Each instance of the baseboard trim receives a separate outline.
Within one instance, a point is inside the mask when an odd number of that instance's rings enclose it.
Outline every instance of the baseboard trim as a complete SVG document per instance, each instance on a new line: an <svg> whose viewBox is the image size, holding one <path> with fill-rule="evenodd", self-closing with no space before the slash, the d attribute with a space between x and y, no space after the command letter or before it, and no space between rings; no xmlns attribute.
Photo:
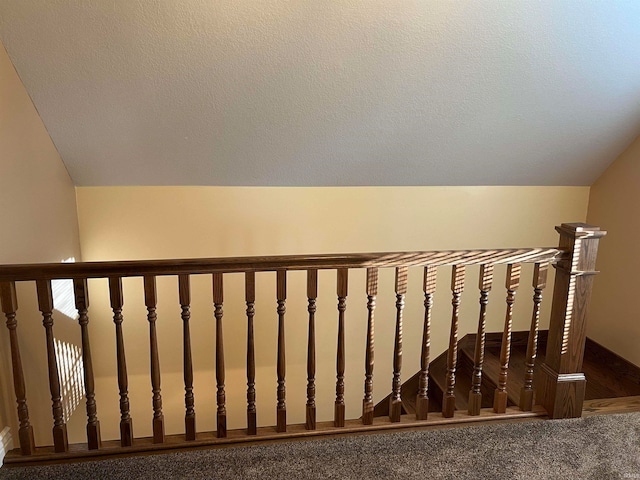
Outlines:
<svg viewBox="0 0 640 480"><path fill-rule="evenodd" d="M9 451L13 449L13 441L10 429L7 425L0 433L0 464L1 464L5 456Z"/></svg>

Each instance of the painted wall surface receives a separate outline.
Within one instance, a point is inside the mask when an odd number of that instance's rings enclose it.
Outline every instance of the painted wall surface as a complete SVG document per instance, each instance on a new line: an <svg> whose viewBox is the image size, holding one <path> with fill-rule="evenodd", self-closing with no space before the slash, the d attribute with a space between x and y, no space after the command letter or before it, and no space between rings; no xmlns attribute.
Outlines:
<svg viewBox="0 0 640 480"><path fill-rule="evenodd" d="M57 262L70 257L80 258L80 249L76 211L75 190L55 147L1 44L0 45L0 206L0 263ZM27 396L32 422L47 426L36 430L36 442L51 443L51 407L46 364L44 331L35 300L35 288L30 285L19 285L18 331L24 369L29 373L27 380ZM0 410L0 430L7 424L11 425L13 438L17 439L15 404L10 366L9 343L7 329L3 326L0 330L0 384L2 391ZM55 328L58 338L74 342L77 324L57 314Z"/></svg>
<svg viewBox="0 0 640 480"><path fill-rule="evenodd" d="M589 187L365 187L341 188L209 187L77 187L79 221L84 260L138 259L479 248L553 246L559 241L553 226L570 221L585 221ZM152 414L149 369L149 337L141 278L125 279L124 329L132 413L135 435L150 435ZM183 432L182 331L176 277L158 278L158 327L163 399L168 433ZM118 390L116 377L115 336L105 280L92 280L89 285L91 297L90 326L97 384L98 411L105 438L118 438ZM210 276L192 277L192 338L194 355L196 408L199 430L215 430L215 333ZM225 275L224 332L229 429L244 426L246 397L246 321L242 274ZM275 274L257 274L256 335L258 422L262 425L275 425L276 385L276 323ZM288 420L293 423L303 423L306 386L307 303L304 272L289 273L286 324ZM336 271L321 271L317 319L317 387L319 420L332 419L335 394L335 365L337 324ZM364 270L351 271L346 316L347 363L346 372L347 417L359 418L363 393L366 303ZM376 355L374 401L381 399L390 391L395 317L393 270L381 272L376 319ZM422 271L413 268L410 273L405 313L403 369L405 379L418 370L423 314ZM449 268L441 268L439 274L432 331L432 353L436 356L447 348L450 314ZM476 330L478 310L477 268L469 268L463 296L460 329L461 336ZM488 331L502 331L505 311L504 268L497 268L488 311ZM515 330L528 330L531 312L531 268L525 268L516 304ZM83 414L72 417L71 434L83 439ZM544 316L549 315L551 284L545 296Z"/></svg>
<svg viewBox="0 0 640 480"><path fill-rule="evenodd" d="M609 233L602 241L598 256L597 267L601 272L596 278L590 307L588 336L640 367L640 317L633 301L640 287L637 274L640 269L640 256L637 252L638 237L640 239L640 218L637 211L640 206L640 138L638 138L628 148L602 175L591 188L588 215L588 222L600 226Z"/></svg>

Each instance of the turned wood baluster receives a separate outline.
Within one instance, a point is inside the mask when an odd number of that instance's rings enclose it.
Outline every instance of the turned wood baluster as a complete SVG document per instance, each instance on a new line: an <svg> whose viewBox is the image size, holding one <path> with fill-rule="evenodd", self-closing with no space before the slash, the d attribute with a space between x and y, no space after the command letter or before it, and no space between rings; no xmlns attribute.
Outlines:
<svg viewBox="0 0 640 480"><path fill-rule="evenodd" d="M278 324L277 368L277 426L276 428L277 432L286 432L286 389L285 385L286 367L285 344L285 317L286 309L285 305L286 301L286 270L277 270L277 302Z"/></svg>
<svg viewBox="0 0 640 480"><path fill-rule="evenodd" d="M65 452L69 450L69 443L67 437L67 426L64 422L64 413L62 407L62 395L60 392L60 377L58 369L58 360L56 356L56 349L54 341L53 328L53 294L51 291L51 280L36 280L36 289L38 293L38 307L42 313L42 325L44 325L47 343L47 363L49 367L49 388L51 391L51 406L53 413L53 444L55 452Z"/></svg>
<svg viewBox="0 0 640 480"><path fill-rule="evenodd" d="M133 437L132 420L130 416L130 407L128 393L128 381L124 341L122 326L123 320L122 310L123 306L123 300L122 279L119 277L109 277L110 300L116 332L117 371L120 399L120 406L121 418L120 423L121 447L131 446L133 443Z"/></svg>
<svg viewBox="0 0 640 480"><path fill-rule="evenodd" d="M164 423L164 418L162 410L161 383L160 369L156 327L157 315L156 311L157 303L156 276L144 276L144 292L145 302L148 312L147 318L149 323L150 333L150 358L151 372L153 415L152 429L153 433L153 443L163 443L165 438Z"/></svg>
<svg viewBox="0 0 640 480"><path fill-rule="evenodd" d="M48 369L50 389L52 401L52 409L54 420L53 434L54 444L54 449L56 453L68 451L68 445L67 430L64 418L62 403L60 381L55 345L54 341L53 326L54 322L52 317L53 305L53 298L50 280L37 280L36 283L39 308L43 317L43 326L45 326L47 350Z"/></svg>
<svg viewBox="0 0 640 480"><path fill-rule="evenodd" d="M390 399L389 414L389 418L391 422L399 422L401 417L402 410L401 389L402 344L403 322L403 311L405 303L405 296L407 291L408 267L396 267L395 276L396 308L396 324L394 350L393 370L392 391Z"/></svg>
<svg viewBox="0 0 640 480"><path fill-rule="evenodd" d="M245 295L247 323L247 434L252 435L257 435L257 419L256 402L255 379L256 368L255 361L254 317L255 313L255 272L245 272Z"/></svg>
<svg viewBox="0 0 640 480"><path fill-rule="evenodd" d="M520 398L520 409L524 411L531 411L533 407L534 397L533 381L534 377L534 370L537 353L538 332L539 328L540 310L542 299L542 292L546 285L548 267L548 263L536 263L534 267L533 282L534 291L533 302L533 310L527 348L527 354L525 362L526 372L525 371L524 385L521 389Z"/></svg>
<svg viewBox="0 0 640 480"><path fill-rule="evenodd" d="M86 404L86 408L88 421L86 429L89 449L97 449L101 447L100 424L97 417L97 409L95 397L95 387L90 344L88 327L89 319L88 315L89 299L86 279L73 279L75 304L79 317L79 324L81 328L82 354L85 386Z"/></svg>
<svg viewBox="0 0 640 480"><path fill-rule="evenodd" d="M338 307L339 316L338 319L338 337L336 367L336 396L334 414L334 426L339 427L344 427L345 423L345 408L344 393L345 387L344 383L345 363L345 345L344 314L346 310L346 300L348 289L348 269L344 268L337 269L337 285Z"/></svg>
<svg viewBox="0 0 640 480"><path fill-rule="evenodd" d="M474 359L474 366L472 378L472 386L469 395L468 411L469 415L479 415L482 402L481 386L482 382L482 372L484 360L486 316L486 312L488 301L488 296L492 286L493 274L493 265L487 264L480 267L479 285L480 293L480 309L475 346Z"/></svg>
<svg viewBox="0 0 640 480"><path fill-rule="evenodd" d="M418 390L416 398L416 420L426 420L428 415L429 402L428 393L428 381L430 354L430 329L433 301L433 297L436 288L437 266L426 266L424 269L423 289L425 298L424 303L425 310L422 342L421 355L421 369L420 369Z"/></svg>
<svg viewBox="0 0 640 480"><path fill-rule="evenodd" d="M442 409L442 413L445 418L450 418L454 416L455 406L455 396L454 392L455 386L455 379L457 359L458 327L460 300L464 287L465 269L465 265L453 265L451 282L452 298L452 313L450 337L447 359L446 382L446 391L443 396Z"/></svg>
<svg viewBox="0 0 640 480"><path fill-rule="evenodd" d="M507 297L506 302L507 306L502 341L500 358L501 368L498 380L498 385L495 391L493 408L495 413L505 413L507 405L508 397L506 389L511 346L511 336L513 313L513 305L515 301L515 294L519 284L521 268L520 264L510 264L507 268L506 284L507 292Z"/></svg>
<svg viewBox="0 0 640 480"><path fill-rule="evenodd" d="M367 304L368 314L365 364L365 373L364 392L362 420L364 425L369 425L373 424L374 413L373 392L374 349L374 334L375 328L374 315L376 304L376 298L378 290L378 268L367 268L366 287L366 291L368 300Z"/></svg>
<svg viewBox="0 0 640 480"><path fill-rule="evenodd" d="M316 406L315 399L316 389L315 384L316 362L315 337L315 322L316 304L318 285L318 273L316 269L311 269L307 271L307 286L308 308L309 319L308 322L308 340L307 363L307 392L306 415L306 423L305 425L307 430L315 430L316 426Z"/></svg>
<svg viewBox="0 0 640 480"><path fill-rule="evenodd" d="M17 325L16 312L18 308L16 291L14 282L2 282L0 285L0 303L6 318L6 324L9 331L13 378L19 424L18 437L19 435L20 450L22 455L32 455L35 451L35 446L33 428L30 423L26 395L25 383L17 334Z"/></svg>
<svg viewBox="0 0 640 480"><path fill-rule="evenodd" d="M185 387L185 437L187 441L196 440L196 423L194 403L193 382L193 372L190 329L190 301L191 297L190 286L190 275L181 273L178 277L179 299L181 306L181 318L183 322L183 372Z"/></svg>
<svg viewBox="0 0 640 480"><path fill-rule="evenodd" d="M214 314L216 321L216 373L217 393L216 397L217 403L217 438L223 438L227 436L226 407L225 380L224 350L223 337L223 326L222 322L223 316L223 273L213 273L213 288Z"/></svg>

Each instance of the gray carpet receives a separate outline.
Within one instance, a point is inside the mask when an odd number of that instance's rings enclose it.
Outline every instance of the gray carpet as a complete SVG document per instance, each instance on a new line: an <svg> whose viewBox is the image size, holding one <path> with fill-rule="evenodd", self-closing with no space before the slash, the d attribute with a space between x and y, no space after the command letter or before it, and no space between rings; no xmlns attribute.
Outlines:
<svg viewBox="0 0 640 480"><path fill-rule="evenodd" d="M607 479L640 478L640 413L588 417L584 419L534 422L384 434L353 436L331 439L197 451L39 467L0 469L0 480L19 479L210 479L434 479Z"/></svg>

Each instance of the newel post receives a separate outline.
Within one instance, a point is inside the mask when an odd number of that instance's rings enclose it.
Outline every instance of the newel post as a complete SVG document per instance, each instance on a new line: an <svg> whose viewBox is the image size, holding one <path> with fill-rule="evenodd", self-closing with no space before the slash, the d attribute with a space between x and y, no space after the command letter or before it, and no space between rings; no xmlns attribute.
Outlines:
<svg viewBox="0 0 640 480"><path fill-rule="evenodd" d="M545 362L538 371L536 378L538 402L546 409L550 418L575 418L581 416L585 392L586 380L582 370L586 333L586 314L592 288L599 239L607 234L597 227L581 223L568 223L556 228L560 235L559 248L568 254L555 265L556 271L552 306Z"/></svg>

